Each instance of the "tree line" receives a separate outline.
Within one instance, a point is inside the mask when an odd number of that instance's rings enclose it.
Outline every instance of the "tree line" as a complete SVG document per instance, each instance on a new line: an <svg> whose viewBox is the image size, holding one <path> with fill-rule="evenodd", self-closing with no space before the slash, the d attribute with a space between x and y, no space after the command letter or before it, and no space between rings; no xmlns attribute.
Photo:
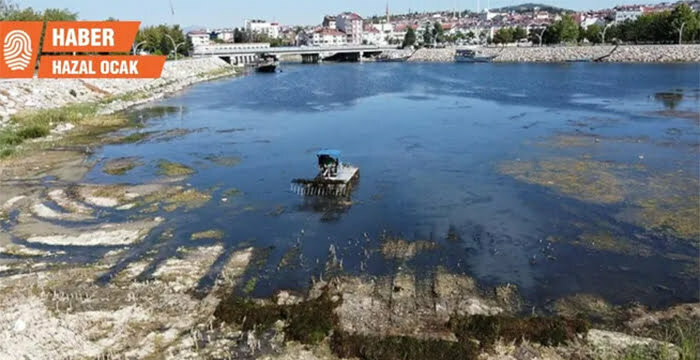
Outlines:
<svg viewBox="0 0 700 360"><path fill-rule="evenodd" d="M596 24L591 25L587 28L582 27L568 14L543 29L534 29L530 32L529 40L536 44L580 43L585 41L596 44L604 42L617 41L627 43L664 43L695 42L700 40L700 12L693 11L686 3L677 5L672 11L666 11L643 14L635 20L629 20L618 23L610 23L604 26ZM503 28L495 33L491 41L498 44L516 42L527 37L527 33L523 28L515 27L513 28Z"/></svg>
<svg viewBox="0 0 700 360"><path fill-rule="evenodd" d="M187 56L193 49L193 45L190 39L186 37L179 25L158 25L154 26L141 27L138 32L135 40L135 44L141 44L138 49L143 50L151 54L158 55L163 55L174 56L174 51L177 46L177 56Z"/></svg>
<svg viewBox="0 0 700 360"><path fill-rule="evenodd" d="M280 37L276 38L271 37L266 34L262 33L249 31L244 28L234 28L234 32L233 41L236 43L269 43L271 47L286 46L294 45L293 41L291 42L286 39ZM297 27L294 33L298 33L301 32L302 27ZM214 42L223 42L223 41L215 39Z"/></svg>
<svg viewBox="0 0 700 360"><path fill-rule="evenodd" d="M142 27L137 34L135 44L146 41L139 48L153 54L173 56L173 40L175 45L182 44L178 48L178 54L183 55L187 55L192 49L192 43L188 42L186 37L179 25L167 26L169 25L159 25L155 26ZM21 8L14 2L10 0L0 0L0 21L74 21L79 19L78 13L67 9L50 8L43 11L36 10L31 7ZM116 19L112 18L108 18L107 21L119 21ZM41 41L43 44L43 34Z"/></svg>

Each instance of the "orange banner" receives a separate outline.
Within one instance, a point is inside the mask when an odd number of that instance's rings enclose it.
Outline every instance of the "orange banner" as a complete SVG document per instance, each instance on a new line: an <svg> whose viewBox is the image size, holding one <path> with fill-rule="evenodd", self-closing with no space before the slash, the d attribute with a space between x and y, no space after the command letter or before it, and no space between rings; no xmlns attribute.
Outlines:
<svg viewBox="0 0 700 360"><path fill-rule="evenodd" d="M129 52L131 49L140 25L140 21L67 21L63 22L48 22L43 45L43 52Z"/></svg>
<svg viewBox="0 0 700 360"><path fill-rule="evenodd" d="M69 56L42 56L39 71L39 78L156 78L160 77L166 60L166 56Z"/></svg>
<svg viewBox="0 0 700 360"><path fill-rule="evenodd" d="M37 57L39 50L39 46L43 24L42 22L19 21L15 22L9 21L0 21L0 38L2 41L2 48L0 48L0 78L33 78L35 71L35 66Z"/></svg>

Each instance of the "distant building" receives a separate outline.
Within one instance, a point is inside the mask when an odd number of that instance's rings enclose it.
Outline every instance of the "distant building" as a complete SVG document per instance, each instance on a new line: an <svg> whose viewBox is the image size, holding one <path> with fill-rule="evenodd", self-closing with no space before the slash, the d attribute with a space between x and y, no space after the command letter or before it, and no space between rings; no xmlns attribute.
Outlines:
<svg viewBox="0 0 700 360"><path fill-rule="evenodd" d="M363 44L376 45L387 45L386 37L388 36L371 26L365 28L363 35Z"/></svg>
<svg viewBox="0 0 700 360"><path fill-rule="evenodd" d="M700 11L700 1L696 0L689 2L690 7L695 11Z"/></svg>
<svg viewBox="0 0 700 360"><path fill-rule="evenodd" d="M233 29L216 29L212 31L210 35L214 36L217 39L224 42L233 42L234 40L234 35L235 33Z"/></svg>
<svg viewBox="0 0 700 360"><path fill-rule="evenodd" d="M336 21L336 17L328 15L325 15L322 24L323 27L333 29L337 29Z"/></svg>
<svg viewBox="0 0 700 360"><path fill-rule="evenodd" d="M387 34L393 32L394 28L394 25L390 23L380 23L378 24L370 24L370 26L380 32Z"/></svg>
<svg viewBox="0 0 700 360"><path fill-rule="evenodd" d="M192 43L194 47L198 47L208 45L210 45L212 42L210 38L210 34L206 31L202 30L198 31L192 31L187 33L187 37L189 38Z"/></svg>
<svg viewBox="0 0 700 360"><path fill-rule="evenodd" d="M495 12L491 12L490 10L486 9L485 9L481 16L482 20L490 21L497 17L502 16L503 14Z"/></svg>
<svg viewBox="0 0 700 360"><path fill-rule="evenodd" d="M614 19L615 23L619 23L624 22L629 20L632 21L637 20L643 13L643 8L639 8L619 10L616 11Z"/></svg>
<svg viewBox="0 0 700 360"><path fill-rule="evenodd" d="M363 18L355 13L351 13L348 12L341 14L336 17L336 25L337 29L345 33L347 37L347 43L359 45L362 44L363 26Z"/></svg>
<svg viewBox="0 0 700 360"><path fill-rule="evenodd" d="M549 20L550 16L551 15L547 12L543 11L536 11L534 15L534 20L541 20L539 21Z"/></svg>
<svg viewBox="0 0 700 360"><path fill-rule="evenodd" d="M582 17L580 24L584 29L588 29L591 25L596 25L600 27L605 27L606 23L605 20L597 17Z"/></svg>
<svg viewBox="0 0 700 360"><path fill-rule="evenodd" d="M254 20L245 20L245 29L250 32L260 34L266 35L271 38L279 38L280 33L279 30L279 24L274 22L270 23L264 20L252 19Z"/></svg>
<svg viewBox="0 0 700 360"><path fill-rule="evenodd" d="M339 30L323 27L310 32L299 32L297 39L297 45L320 46L335 46L347 44L347 35Z"/></svg>

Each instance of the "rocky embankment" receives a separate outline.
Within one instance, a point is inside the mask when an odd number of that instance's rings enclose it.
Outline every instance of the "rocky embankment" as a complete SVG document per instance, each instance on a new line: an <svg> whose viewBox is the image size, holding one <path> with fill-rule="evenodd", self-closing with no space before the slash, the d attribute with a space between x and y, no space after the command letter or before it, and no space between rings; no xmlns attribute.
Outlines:
<svg viewBox="0 0 700 360"><path fill-rule="evenodd" d="M54 108L74 103L96 102L108 99L114 100L101 109L101 113L108 113L120 110L132 105L149 101L167 94L181 89L191 84L227 74L233 70L229 64L218 58L212 58L169 61L165 65L161 78L154 79L17 79L0 81L0 128L14 114L21 111Z"/></svg>
<svg viewBox="0 0 700 360"><path fill-rule="evenodd" d="M495 56L494 62L556 62L597 59L611 53L615 47L611 46L583 46L561 47L486 47L478 49L481 54ZM700 45L630 45L618 47L609 57L602 60L608 62L645 63L700 62ZM454 60L455 49L450 47L445 49L421 49L416 52L409 61L418 62L450 62Z"/></svg>

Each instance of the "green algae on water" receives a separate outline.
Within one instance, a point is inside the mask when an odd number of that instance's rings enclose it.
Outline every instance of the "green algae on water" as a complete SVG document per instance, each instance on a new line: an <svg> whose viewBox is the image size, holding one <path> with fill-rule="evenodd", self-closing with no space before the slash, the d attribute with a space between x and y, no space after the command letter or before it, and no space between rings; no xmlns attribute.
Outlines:
<svg viewBox="0 0 700 360"><path fill-rule="evenodd" d="M143 166L143 162L139 161L139 158L133 157L124 157L122 158L118 158L107 161L103 167L103 172L107 174L117 176L124 175L131 170L139 166Z"/></svg>
<svg viewBox="0 0 700 360"><path fill-rule="evenodd" d="M626 195L622 179L613 171L620 167L610 163L588 160L584 160L561 158L556 158L551 160L533 161L504 161L498 167L499 172L513 177L517 180L554 189L568 196L584 201L607 204L616 203L622 201Z"/></svg>
<svg viewBox="0 0 700 360"><path fill-rule="evenodd" d="M158 174L167 176L171 177L191 175L196 171L187 166L179 163L171 162L167 160L160 160L157 165L158 169Z"/></svg>
<svg viewBox="0 0 700 360"><path fill-rule="evenodd" d="M606 251L623 254L641 256L652 256L653 250L647 246L638 242L634 242L623 236L615 236L608 232L599 232L595 233L582 233L572 244L598 250Z"/></svg>
<svg viewBox="0 0 700 360"><path fill-rule="evenodd" d="M231 188L227 189L222 192L222 195L228 198L234 197L242 194L242 193L239 189L235 188Z"/></svg>
<svg viewBox="0 0 700 360"><path fill-rule="evenodd" d="M224 235L223 231L219 230L207 230L201 232L193 233L190 238L193 240L208 239L223 239Z"/></svg>
<svg viewBox="0 0 700 360"><path fill-rule="evenodd" d="M381 251L384 257L388 259L401 259L406 260L411 259L421 252L436 249L436 243L428 241L409 241L399 238L392 238L390 237L383 240Z"/></svg>
<svg viewBox="0 0 700 360"><path fill-rule="evenodd" d="M244 286L243 291L246 294L250 294L255 288L257 284L258 280L258 278L256 277L252 277L246 282Z"/></svg>
<svg viewBox="0 0 700 360"><path fill-rule="evenodd" d="M184 189L179 186L158 191L143 197L138 205L146 206L146 208L141 211L154 212L158 210L158 204L162 204L165 211L171 212L181 208L188 210L199 208L211 200L211 194L206 192L199 191L195 189Z"/></svg>
<svg viewBox="0 0 700 360"><path fill-rule="evenodd" d="M237 165L242 161L240 157L236 156L231 156L216 155L212 155L208 155L203 158L219 166L226 167L233 167Z"/></svg>

